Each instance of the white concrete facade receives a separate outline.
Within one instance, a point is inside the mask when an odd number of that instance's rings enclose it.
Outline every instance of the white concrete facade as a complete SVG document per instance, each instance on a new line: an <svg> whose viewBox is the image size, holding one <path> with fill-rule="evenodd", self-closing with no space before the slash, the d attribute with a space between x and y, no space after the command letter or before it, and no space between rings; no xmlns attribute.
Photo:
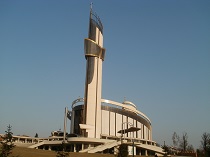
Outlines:
<svg viewBox="0 0 210 157"><path fill-rule="evenodd" d="M136 127L141 129L137 132L133 132L132 135L128 134L125 134L124 137L129 138L129 137L138 139L142 139L151 141L152 133L152 128L150 119L144 114L136 109L137 108L131 108L128 104L116 102L104 99L101 99L100 105L101 104L102 104L100 109L101 115L100 119L101 121L101 125L97 129L100 135L99 139L100 137L101 139L101 135L105 135L120 138L121 134L117 131L124 129L127 129L131 126L127 125L123 125L122 129L122 124L125 123L129 123L133 125L133 127ZM78 103L74 103L72 107L73 108L72 113L72 120L76 119L75 115L77 115L75 113L84 109L84 105L82 104L83 100L81 98L76 101L73 101ZM94 127L89 127L91 128L86 127L89 128L86 130L94 130ZM74 130L74 126L71 125L71 130ZM76 124L82 126L84 126L81 124ZM90 137L88 138L92 138L94 137ZM79 103L79 105L76 104ZM74 122L71 123L74 124ZM83 135L78 135L81 136Z"/></svg>
<svg viewBox="0 0 210 157"><path fill-rule="evenodd" d="M151 152L159 154L159 155L164 154L163 150L159 147L156 146L156 142L152 140L152 128L150 119L144 114L138 110L137 110L135 106L131 107L129 103L122 103L111 101L112 100L101 99L101 128L98 128L100 134L100 138L83 137L82 135L78 134L73 137L67 138L68 142L72 143L77 142L85 146L80 149L76 151L83 152L87 152L91 153L95 152L102 151L109 149L115 149L119 146L119 141L123 141L123 142L128 144L128 145L132 146L132 140L135 144L135 154L140 155L151 155ZM72 108L72 116L77 114L75 113L84 109L83 100L82 98L74 101ZM118 131L123 130L130 128L130 124L135 127L141 129L135 132L127 133L122 136ZM88 130L93 130L94 128L89 127ZM71 117L76 120L78 117ZM82 124L77 124L82 127ZM102 140L108 140L105 142ZM113 142L114 139L117 142Z"/></svg>

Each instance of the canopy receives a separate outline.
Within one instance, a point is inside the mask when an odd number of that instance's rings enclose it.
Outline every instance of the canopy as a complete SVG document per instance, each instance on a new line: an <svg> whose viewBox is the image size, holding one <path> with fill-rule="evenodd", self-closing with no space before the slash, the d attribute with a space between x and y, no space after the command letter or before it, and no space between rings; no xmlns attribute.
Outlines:
<svg viewBox="0 0 210 157"><path fill-rule="evenodd" d="M117 131L119 132L117 133L125 134L125 133L139 131L140 129L141 128L134 127L130 127L130 128Z"/></svg>

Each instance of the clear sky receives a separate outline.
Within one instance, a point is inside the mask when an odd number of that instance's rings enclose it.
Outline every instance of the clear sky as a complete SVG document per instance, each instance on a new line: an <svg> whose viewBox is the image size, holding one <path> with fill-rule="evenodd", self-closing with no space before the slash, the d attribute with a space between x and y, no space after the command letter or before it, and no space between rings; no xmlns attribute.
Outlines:
<svg viewBox="0 0 210 157"><path fill-rule="evenodd" d="M93 0L93 8L100 17L104 26L104 46L106 50L106 57L103 63L103 81L102 94L103 98L121 102L125 99L135 103L139 110L144 113L151 119L153 128L153 140L161 144L165 141L168 146L172 144L172 135L174 131L181 136L183 132L187 132L189 143L197 149L200 145L201 135L205 132L210 133L210 55L210 0L163 0L105 1L99 1ZM84 96L85 74L86 61L84 55L84 40L88 35L88 26L90 2L81 0L76 1L38 0L21 0L15 1L0 0L0 133L4 133L8 124L11 124L14 135L23 134L34 136L37 132L40 137L49 136L51 131L63 128L64 109L67 105L70 109L73 100Z"/></svg>

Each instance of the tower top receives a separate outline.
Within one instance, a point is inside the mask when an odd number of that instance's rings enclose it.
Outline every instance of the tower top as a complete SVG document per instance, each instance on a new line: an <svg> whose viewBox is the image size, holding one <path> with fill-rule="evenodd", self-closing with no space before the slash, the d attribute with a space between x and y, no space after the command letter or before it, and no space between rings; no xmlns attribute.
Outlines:
<svg viewBox="0 0 210 157"><path fill-rule="evenodd" d="M100 19L100 17L95 13L97 12L93 12L93 4L91 1L90 6L90 21L93 21L94 24L97 25L97 26L102 33L103 35L103 25Z"/></svg>

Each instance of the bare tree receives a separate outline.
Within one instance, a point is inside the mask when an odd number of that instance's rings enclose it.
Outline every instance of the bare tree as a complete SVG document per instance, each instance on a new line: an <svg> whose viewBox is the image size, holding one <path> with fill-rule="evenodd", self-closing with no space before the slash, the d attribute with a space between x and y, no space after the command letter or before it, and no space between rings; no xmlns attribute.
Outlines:
<svg viewBox="0 0 210 157"><path fill-rule="evenodd" d="M209 143L210 138L210 134L205 132L204 132L201 137L202 137L201 146L205 152L207 150L207 146Z"/></svg>
<svg viewBox="0 0 210 157"><path fill-rule="evenodd" d="M179 137L175 131L172 136L172 139L174 147L177 147L179 142Z"/></svg>
<svg viewBox="0 0 210 157"><path fill-rule="evenodd" d="M205 132L204 132L201 137L202 137L201 146L205 154L205 156L210 156L210 134Z"/></svg>
<svg viewBox="0 0 210 157"><path fill-rule="evenodd" d="M186 132L184 132L181 139L180 140L180 147L185 153L188 147L188 136Z"/></svg>
<svg viewBox="0 0 210 157"><path fill-rule="evenodd" d="M194 148L192 144L189 144L187 148L188 151L194 151Z"/></svg>

